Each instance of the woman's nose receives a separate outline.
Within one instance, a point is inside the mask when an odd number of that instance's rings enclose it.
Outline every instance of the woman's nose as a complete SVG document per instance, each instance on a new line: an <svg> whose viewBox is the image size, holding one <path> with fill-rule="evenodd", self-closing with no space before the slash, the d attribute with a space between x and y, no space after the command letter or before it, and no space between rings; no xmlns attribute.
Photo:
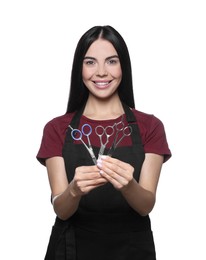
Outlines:
<svg viewBox="0 0 206 260"><path fill-rule="evenodd" d="M96 76L103 77L108 75L108 73L104 65L99 65L101 66L98 66L96 74L98 75Z"/></svg>

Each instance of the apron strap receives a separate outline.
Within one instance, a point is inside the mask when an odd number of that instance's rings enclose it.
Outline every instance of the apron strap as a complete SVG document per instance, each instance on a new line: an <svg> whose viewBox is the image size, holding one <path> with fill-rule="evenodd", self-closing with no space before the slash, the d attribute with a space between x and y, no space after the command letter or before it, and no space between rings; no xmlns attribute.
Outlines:
<svg viewBox="0 0 206 260"><path fill-rule="evenodd" d="M82 116L84 109L86 105L86 102L74 115L70 123L70 125L73 127L71 128L78 129L79 124L81 116ZM71 143L75 142L74 141L72 137L71 139L71 131L72 131L68 126L66 136L66 142Z"/></svg>
<svg viewBox="0 0 206 260"><path fill-rule="evenodd" d="M128 106L124 103L122 103L123 108L125 112L127 120L128 123L132 123L136 122L136 119L132 111L129 107L130 106Z"/></svg>
<svg viewBox="0 0 206 260"><path fill-rule="evenodd" d="M124 103L122 103L126 116L128 124L132 129L132 135L131 133L132 143L135 144L140 144L142 145L141 137L139 129L136 118L134 114L130 108L129 106L128 106Z"/></svg>
<svg viewBox="0 0 206 260"><path fill-rule="evenodd" d="M75 114L72 119L70 125L74 128L78 128L80 120L81 117L84 111L86 104L86 102Z"/></svg>

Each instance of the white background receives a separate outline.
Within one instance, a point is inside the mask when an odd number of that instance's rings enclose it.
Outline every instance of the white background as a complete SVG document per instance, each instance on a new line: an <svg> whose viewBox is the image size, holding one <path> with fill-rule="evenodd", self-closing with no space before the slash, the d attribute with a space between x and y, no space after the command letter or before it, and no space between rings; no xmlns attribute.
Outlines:
<svg viewBox="0 0 206 260"><path fill-rule="evenodd" d="M6 0L0 2L0 149L1 156L0 173L0 236L1 242L0 259L43 260L55 215L50 204L50 191L45 168L38 163L35 157L39 148L44 124L54 117L65 113L69 90L71 65L76 44L82 34L92 26L109 24L116 28L126 40L132 59L136 106L138 110L154 114L163 121L173 156L163 167L158 190L156 206L151 215L158 260L206 259L205 244L206 221L205 204L206 193L205 186L205 147L206 143L205 104L206 68L206 15L205 1L176 0L170 1L163 0L135 1L106 0L102 1L90 0L84 1L22 0L16 1Z"/></svg>

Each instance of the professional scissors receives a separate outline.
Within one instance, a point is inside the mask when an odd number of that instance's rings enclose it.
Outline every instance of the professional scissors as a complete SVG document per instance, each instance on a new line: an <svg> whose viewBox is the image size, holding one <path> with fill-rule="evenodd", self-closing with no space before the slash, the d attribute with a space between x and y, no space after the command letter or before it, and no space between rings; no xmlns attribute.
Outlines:
<svg viewBox="0 0 206 260"><path fill-rule="evenodd" d="M120 142L122 141L124 137L129 136L130 136L132 132L132 127L130 126L125 126L127 127L124 126L123 117L122 120L119 122L115 124L116 132L116 134L112 145L109 150L107 155L109 156L113 156L112 155ZM120 139L118 139L118 137L120 132L122 132L122 135Z"/></svg>
<svg viewBox="0 0 206 260"><path fill-rule="evenodd" d="M73 129L70 124L69 126L72 131L71 130L71 135L74 140L80 140L84 145L88 151L95 165L96 163L97 165L97 161L92 147L91 144L89 136L90 136L92 132L92 128L89 124L85 124L83 125L82 126L81 131L78 129ZM86 136L88 141L88 147L86 144L83 140L82 138L82 134Z"/></svg>
<svg viewBox="0 0 206 260"><path fill-rule="evenodd" d="M109 142L109 138L114 134L114 126L108 126L104 128L103 126L99 125L97 127L96 125L95 131L98 136L99 136L100 142L100 146L101 144L100 149L98 155L98 157L104 154L104 151L108 142ZM104 143L103 141L103 135L107 136L106 137L106 139Z"/></svg>

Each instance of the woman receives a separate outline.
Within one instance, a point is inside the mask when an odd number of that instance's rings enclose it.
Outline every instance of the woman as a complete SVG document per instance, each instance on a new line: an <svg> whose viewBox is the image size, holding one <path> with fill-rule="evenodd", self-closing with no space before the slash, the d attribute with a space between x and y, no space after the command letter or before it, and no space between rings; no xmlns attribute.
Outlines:
<svg viewBox="0 0 206 260"><path fill-rule="evenodd" d="M171 155L167 142L163 124L159 119L154 116L135 110L130 59L127 47L121 35L112 26L95 26L87 31L80 39L75 52L71 77L70 94L66 114L55 118L45 125L41 146L37 155L37 159L46 166L51 190L53 207L57 216L51 235L45 259L110 260L155 260L155 249L149 215L155 204L156 191L162 165ZM115 139L120 141L110 154ZM103 144L104 152L100 152L101 140ZM78 140L81 135L79 130L83 130L82 140Z"/></svg>

